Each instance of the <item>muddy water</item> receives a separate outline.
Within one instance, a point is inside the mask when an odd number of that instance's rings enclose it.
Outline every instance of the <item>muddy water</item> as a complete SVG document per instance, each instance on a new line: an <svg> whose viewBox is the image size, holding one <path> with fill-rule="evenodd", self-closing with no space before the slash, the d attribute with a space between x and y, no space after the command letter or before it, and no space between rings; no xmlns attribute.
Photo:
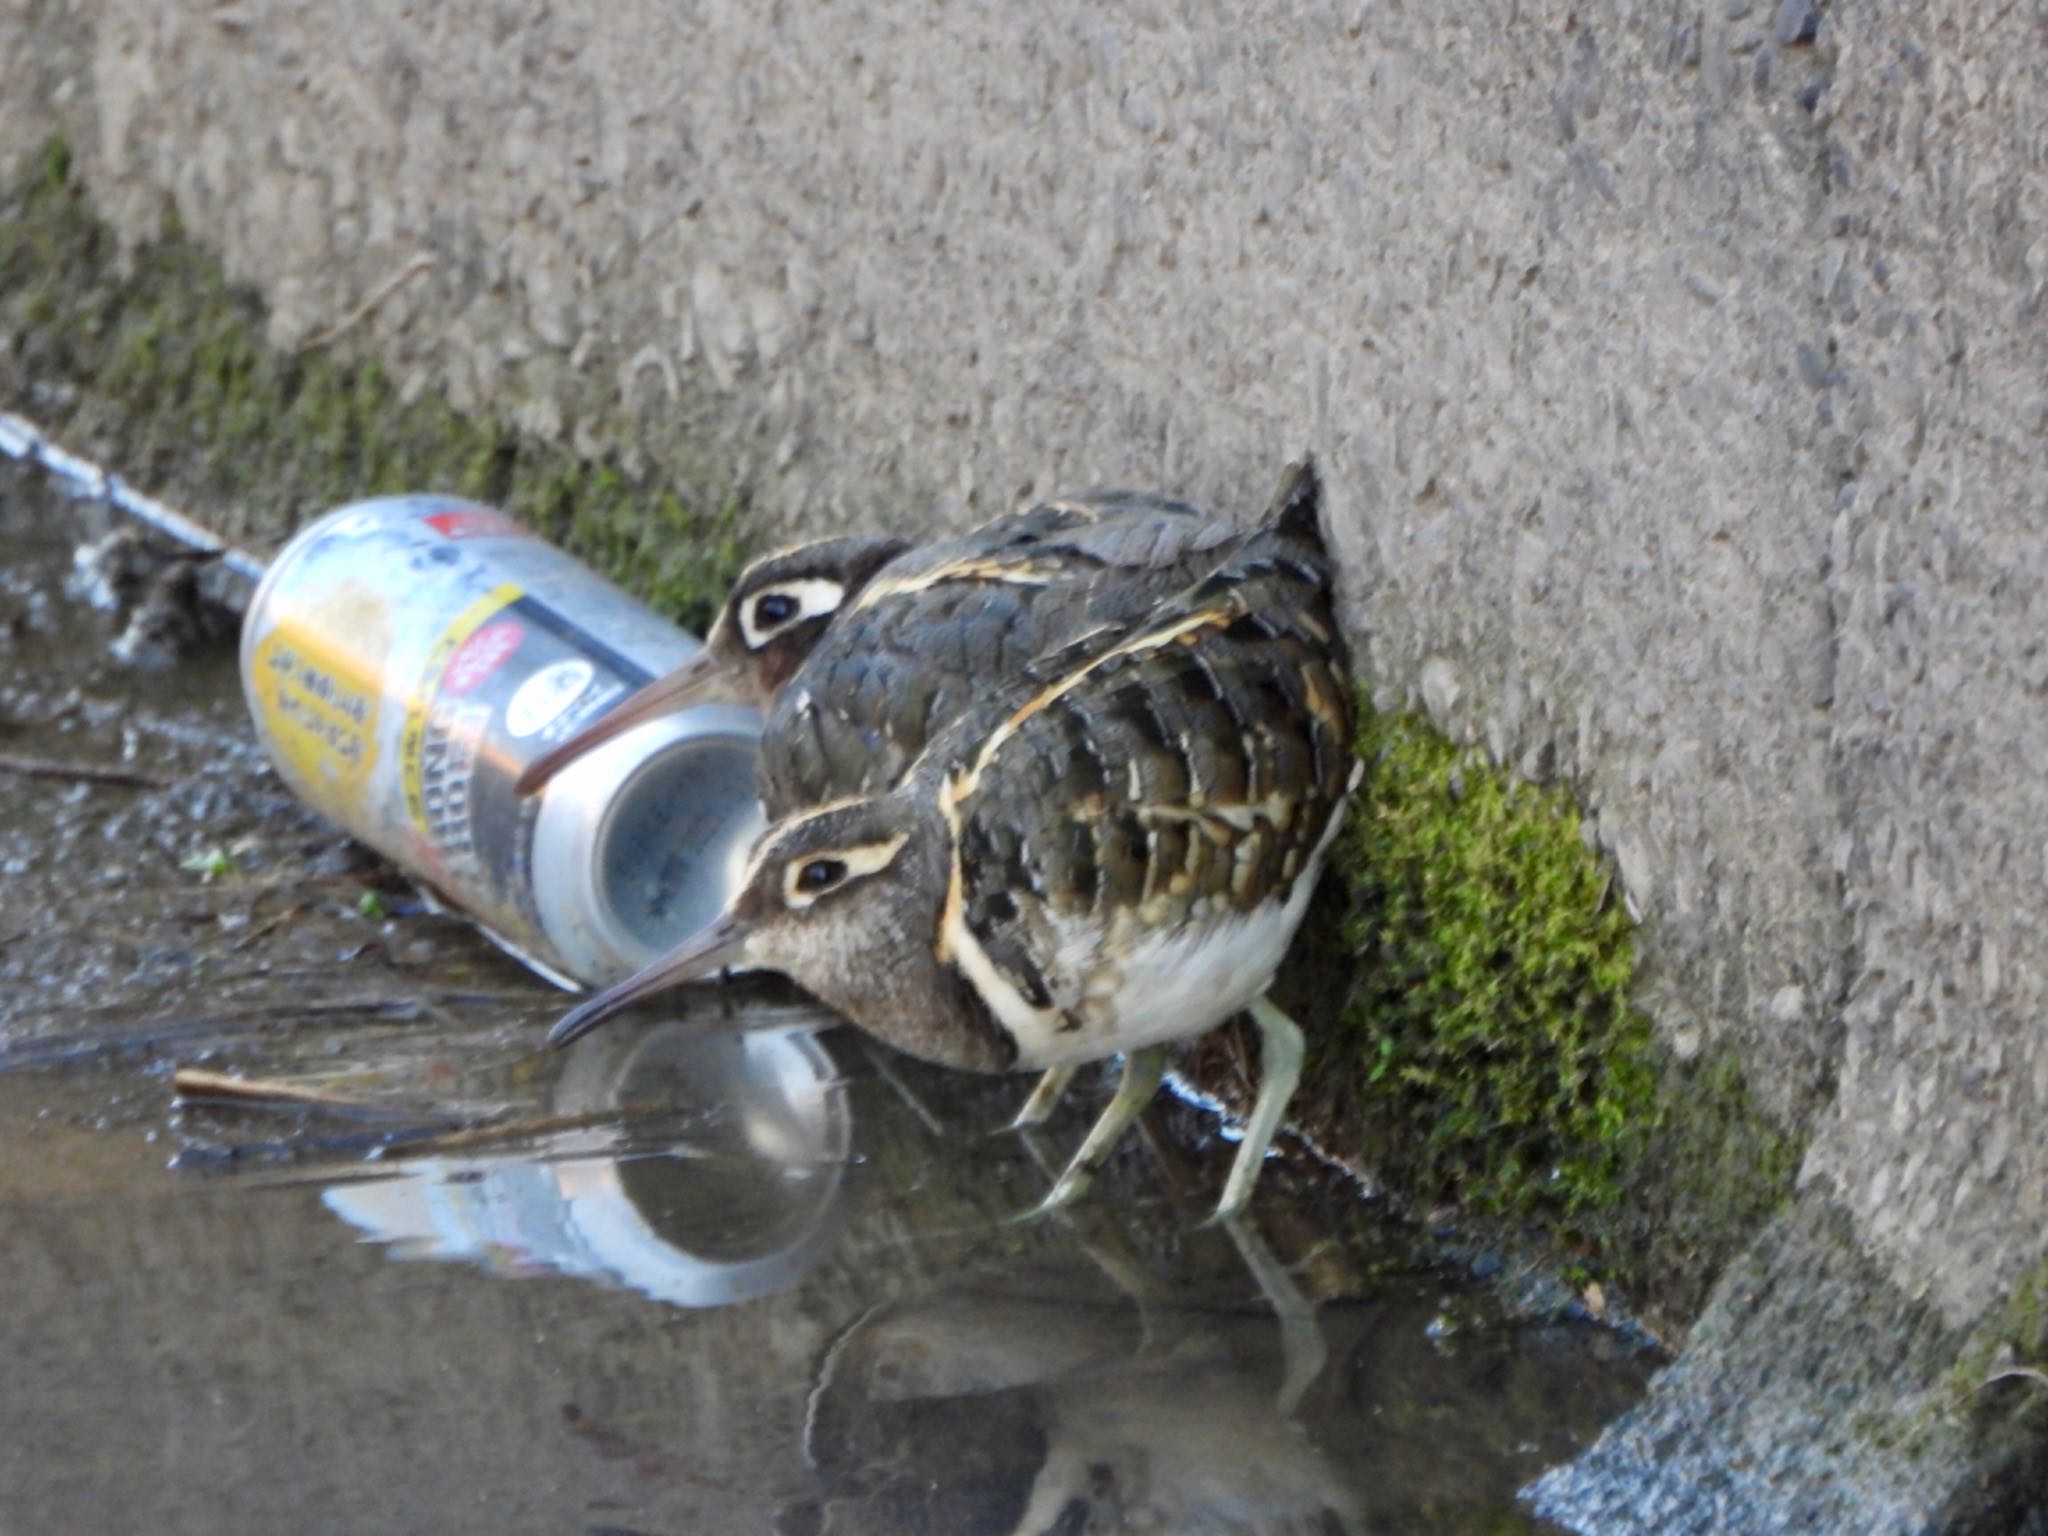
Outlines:
<svg viewBox="0 0 2048 1536"><path fill-rule="evenodd" d="M106 654L111 622L61 591L89 513L0 467L0 756L55 761L42 777L0 770L0 1531L805 1533L1527 1531L1512 1492L1635 1398L1652 1362L1610 1332L1517 1309L1312 1169L1272 1167L1249 1225L1200 1228L1228 1150L1196 1111L1162 1103L1072 1219L1018 1222L1086 1125L1082 1104L1031 1140L998 1131L1024 1089L925 1070L869 1047L786 992L753 987L600 1033L560 1058L533 1049L560 999L293 805L250 747L225 644L169 669L139 673ZM278 1081L320 1096L320 1105L178 1103L171 1074L193 1067Z"/></svg>

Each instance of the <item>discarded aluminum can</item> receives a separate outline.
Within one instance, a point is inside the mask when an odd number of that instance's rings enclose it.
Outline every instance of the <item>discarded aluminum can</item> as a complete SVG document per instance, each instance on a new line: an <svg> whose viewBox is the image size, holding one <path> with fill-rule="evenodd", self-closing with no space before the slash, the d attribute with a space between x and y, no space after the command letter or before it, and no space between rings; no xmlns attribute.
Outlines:
<svg viewBox="0 0 2048 1536"><path fill-rule="evenodd" d="M701 645L501 513L452 498L413 494L355 503L324 516L296 536L270 565L247 610L241 642L241 679L259 734L285 782L315 809L438 889L508 950L558 982L602 983L622 977L694 933L721 912L764 821L754 783L760 721L752 710L716 704L648 723L578 760L531 800L515 797L512 786L526 764L654 677L684 663Z"/></svg>

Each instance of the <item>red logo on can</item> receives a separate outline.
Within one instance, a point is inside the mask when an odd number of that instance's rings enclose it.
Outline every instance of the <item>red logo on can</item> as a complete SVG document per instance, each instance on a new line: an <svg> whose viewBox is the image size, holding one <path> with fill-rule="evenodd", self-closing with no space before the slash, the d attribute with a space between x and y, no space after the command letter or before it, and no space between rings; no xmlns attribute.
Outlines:
<svg viewBox="0 0 2048 1536"><path fill-rule="evenodd" d="M462 642L450 659L443 673L441 687L442 693L459 695L468 693L492 676L518 648L523 639L524 629L515 619L501 618L484 625Z"/></svg>
<svg viewBox="0 0 2048 1536"><path fill-rule="evenodd" d="M526 530L513 520L497 512L482 507L428 515L421 520L445 537L454 540L476 537L526 537Z"/></svg>

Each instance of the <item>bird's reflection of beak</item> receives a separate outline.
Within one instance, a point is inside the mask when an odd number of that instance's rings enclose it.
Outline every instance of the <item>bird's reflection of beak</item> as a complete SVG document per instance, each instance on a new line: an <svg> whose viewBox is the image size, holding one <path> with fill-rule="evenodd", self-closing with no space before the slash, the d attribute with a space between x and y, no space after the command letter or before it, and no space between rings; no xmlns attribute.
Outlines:
<svg viewBox="0 0 2048 1536"><path fill-rule="evenodd" d="M707 978L727 970L746 969L747 929L740 919L727 912L685 944L565 1014L550 1030L545 1043L550 1049L562 1048L644 999L685 982Z"/></svg>
<svg viewBox="0 0 2048 1536"><path fill-rule="evenodd" d="M530 763L515 782L515 794L523 798L537 793L566 766L601 745L646 722L694 705L742 702L728 668L720 664L707 647L678 669L648 684L606 714Z"/></svg>

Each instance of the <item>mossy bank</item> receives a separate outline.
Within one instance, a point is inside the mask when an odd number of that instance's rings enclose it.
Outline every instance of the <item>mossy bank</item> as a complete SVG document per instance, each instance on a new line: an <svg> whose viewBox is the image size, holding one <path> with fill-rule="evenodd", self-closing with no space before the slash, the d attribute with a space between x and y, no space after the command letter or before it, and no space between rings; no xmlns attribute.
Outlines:
<svg viewBox="0 0 2048 1536"><path fill-rule="evenodd" d="M1731 1062L1672 1060L1631 1001L1634 932L1562 789L1515 783L1405 714L1368 715L1358 748L1369 767L1330 881L1284 989L1317 1038L1299 1109L1318 1141L1420 1211L1454 1205L1486 1240L1557 1258L1581 1278L1619 1279L1685 1317L1720 1264L1788 1191L1797 1151L1759 1119ZM102 450L135 482L173 494L237 540L263 552L320 510L365 495L422 488L452 491L504 507L689 626L702 630L746 551L744 514L685 442L660 455L669 477L640 476L522 436L505 422L471 418L332 346L283 355L265 346L259 305L227 284L213 259L170 227L153 244L128 251L94 218L59 145L9 190L0 213L0 384L9 400L67 439ZM1196 1068L1227 1089L1226 1052L1209 1051Z"/></svg>
<svg viewBox="0 0 2048 1536"><path fill-rule="evenodd" d="M53 144L0 204L0 395L69 442L105 451L131 481L177 497L225 535L267 554L299 525L328 508L364 496L425 489L459 494L503 507L700 633L742 561L738 509L720 489L721 477L704 465L659 480L524 437L505 422L461 416L431 392L400 387L373 358L350 360L334 345L284 354L266 346L260 305L226 283L217 261L168 224L159 240L127 252L91 211L62 144ZM673 445L671 463L693 464L688 445Z"/></svg>
<svg viewBox="0 0 2048 1536"><path fill-rule="evenodd" d="M1682 1063L1658 1042L1634 999L1636 933L1606 863L1588 849L1577 809L1564 787L1520 782L1409 713L1364 711L1357 749L1367 768L1311 931L1319 952L1342 963L1309 965L1293 984L1297 1007L1317 1020L1299 1113L1321 1144L1423 1211L1451 1207L1492 1241L1555 1254L1579 1279L1620 1282L1667 1320L1691 1315L1715 1271L1790 1193L1799 1149L1756 1113L1736 1065L1724 1055Z"/></svg>

